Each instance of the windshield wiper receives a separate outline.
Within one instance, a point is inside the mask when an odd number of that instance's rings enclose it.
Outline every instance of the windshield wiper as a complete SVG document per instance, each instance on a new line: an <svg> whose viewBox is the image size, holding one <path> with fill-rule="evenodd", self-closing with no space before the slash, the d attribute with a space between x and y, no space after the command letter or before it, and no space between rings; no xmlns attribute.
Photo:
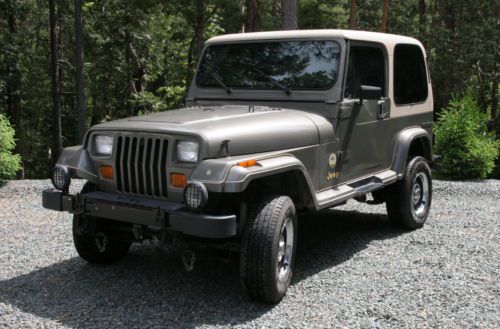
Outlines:
<svg viewBox="0 0 500 329"><path fill-rule="evenodd" d="M275 79L274 78L270 76L266 76L267 79L273 84L282 90L285 91L286 94L289 95L291 94L291 90L287 87L283 85Z"/></svg>
<svg viewBox="0 0 500 329"><path fill-rule="evenodd" d="M219 83L219 85L223 87L229 95L232 91L230 87L229 87L225 84L220 76L214 72L211 72L209 73L212 78Z"/></svg>
<svg viewBox="0 0 500 329"><path fill-rule="evenodd" d="M255 68L249 68L252 70L258 73L263 77L273 84L275 86L284 91L288 95L292 94L290 89L279 82L274 78L270 75L267 74L259 69Z"/></svg>
<svg viewBox="0 0 500 329"><path fill-rule="evenodd" d="M202 67L204 67L206 71L203 73L208 73L217 83L225 89L228 94L229 94L232 92L231 88L226 85L223 80L218 74L211 70L205 65Z"/></svg>

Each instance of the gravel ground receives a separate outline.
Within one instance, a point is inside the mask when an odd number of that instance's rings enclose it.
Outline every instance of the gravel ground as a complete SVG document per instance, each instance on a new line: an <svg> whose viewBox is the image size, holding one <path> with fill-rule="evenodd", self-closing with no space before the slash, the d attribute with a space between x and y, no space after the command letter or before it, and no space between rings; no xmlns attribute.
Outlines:
<svg viewBox="0 0 500 329"><path fill-rule="evenodd" d="M186 272L178 256L156 247L140 245L134 246L129 256L111 267L92 266L79 259L72 245L70 215L46 210L40 206L41 189L51 186L49 181L11 181L0 188L0 328L74 328L85 327L114 328L207 327L310 328L314 327L357 328L500 328L499 262L500 181L466 182L435 182L433 206L426 227L410 233L393 228L389 223L383 206L370 206L351 201L344 206L301 219L300 240L294 279L285 299L275 307L247 302L239 295L238 264L236 258L208 252L200 256L192 272Z"/></svg>

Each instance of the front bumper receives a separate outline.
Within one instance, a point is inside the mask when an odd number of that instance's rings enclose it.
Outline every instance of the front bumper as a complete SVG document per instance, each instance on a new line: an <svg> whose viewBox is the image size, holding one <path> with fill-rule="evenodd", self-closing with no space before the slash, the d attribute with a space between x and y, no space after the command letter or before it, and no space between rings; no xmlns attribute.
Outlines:
<svg viewBox="0 0 500 329"><path fill-rule="evenodd" d="M237 230L236 215L229 215L217 216L188 212L184 204L152 199L97 191L83 194L66 194L56 189L47 189L42 192L42 204L44 208L60 211L66 211L77 214L82 214L136 224L145 225L149 227L161 229L165 228L193 236L207 238L228 238L236 236Z"/></svg>

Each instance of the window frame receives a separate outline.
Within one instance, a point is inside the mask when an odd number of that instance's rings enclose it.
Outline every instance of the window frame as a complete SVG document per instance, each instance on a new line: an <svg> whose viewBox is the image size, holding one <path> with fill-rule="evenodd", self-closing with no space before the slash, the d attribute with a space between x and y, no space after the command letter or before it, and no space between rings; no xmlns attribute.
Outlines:
<svg viewBox="0 0 500 329"><path fill-rule="evenodd" d="M393 100L396 107L404 107L417 105L421 104L425 104L429 99L430 79L430 75L429 68L426 57L422 49L419 45L410 43L398 43L394 46L393 55L393 85L392 83ZM396 51L399 46L408 46L417 48L420 52L421 57L424 68L426 95L424 99L420 101L405 103L398 103L396 99Z"/></svg>
<svg viewBox="0 0 500 329"><path fill-rule="evenodd" d="M385 98L389 97L390 92L389 89L389 57L388 52L386 46L382 43L365 41L361 41L347 40L346 51L346 57L344 70L344 74L342 86L342 100L352 100L357 98L346 98L345 94L347 83L348 73L349 63L350 65L351 48L356 47L372 48L376 48L380 50L382 54L384 63L384 90L385 92L383 96Z"/></svg>

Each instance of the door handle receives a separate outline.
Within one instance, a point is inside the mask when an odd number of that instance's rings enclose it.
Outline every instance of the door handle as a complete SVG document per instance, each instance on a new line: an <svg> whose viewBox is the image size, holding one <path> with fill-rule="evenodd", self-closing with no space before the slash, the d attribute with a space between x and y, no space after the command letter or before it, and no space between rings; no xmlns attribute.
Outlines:
<svg viewBox="0 0 500 329"><path fill-rule="evenodd" d="M378 110L377 117L379 119L384 119L388 117L388 108L387 99L382 99L377 102L378 106Z"/></svg>

